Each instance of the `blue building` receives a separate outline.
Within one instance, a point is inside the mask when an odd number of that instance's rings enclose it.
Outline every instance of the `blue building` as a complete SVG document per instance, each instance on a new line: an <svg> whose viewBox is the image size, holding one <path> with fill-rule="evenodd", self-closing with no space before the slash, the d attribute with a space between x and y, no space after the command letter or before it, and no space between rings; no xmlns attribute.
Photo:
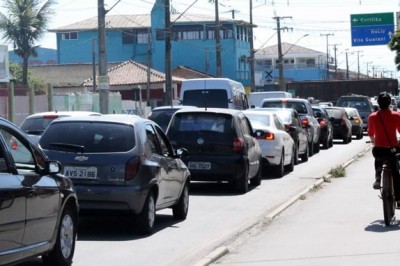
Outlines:
<svg viewBox="0 0 400 266"><path fill-rule="evenodd" d="M162 0L157 0L150 15L106 15L106 46L107 62L120 62L131 60L141 63L159 71L165 72L165 29L164 4ZM186 14L171 14L171 69L181 66L185 66L216 77L216 60L215 17L202 15L184 13ZM220 18L219 28L221 51L221 68L222 76L242 82L247 87L250 83L250 65L247 59L250 54L250 44L249 35L251 25L247 22L240 20ZM98 19L95 17L49 31L56 33L57 43L57 60L59 64L78 63L93 63L93 56L98 63L97 53L98 49Z"/></svg>

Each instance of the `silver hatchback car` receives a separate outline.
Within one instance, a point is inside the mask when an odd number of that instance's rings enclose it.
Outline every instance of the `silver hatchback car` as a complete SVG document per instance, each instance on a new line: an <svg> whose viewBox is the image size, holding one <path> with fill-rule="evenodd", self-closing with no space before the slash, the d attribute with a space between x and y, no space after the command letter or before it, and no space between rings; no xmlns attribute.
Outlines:
<svg viewBox="0 0 400 266"><path fill-rule="evenodd" d="M81 211L122 211L133 214L139 232L148 234L152 233L156 210L167 208L172 208L174 218L182 220L187 216L189 204L190 171L179 157L186 155L186 150L179 149L184 152L179 155L174 151L162 129L153 121L134 115L104 115L102 116L70 117L61 118L52 122L39 140L39 144L50 159L60 161L64 167L63 174L72 179L77 192Z"/></svg>

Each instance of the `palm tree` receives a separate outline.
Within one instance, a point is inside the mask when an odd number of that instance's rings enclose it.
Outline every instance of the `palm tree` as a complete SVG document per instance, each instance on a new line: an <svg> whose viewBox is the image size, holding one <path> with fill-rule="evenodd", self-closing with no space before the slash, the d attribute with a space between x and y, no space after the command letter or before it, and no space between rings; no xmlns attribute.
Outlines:
<svg viewBox="0 0 400 266"><path fill-rule="evenodd" d="M50 17L54 12L51 7L56 3L55 0L47 0L42 4L40 0L3 0L4 6L7 10L9 14L4 14L0 11L0 30L3 35L3 40L12 43L14 47L14 52L23 59L22 72L22 81L24 85L28 85L28 64L30 56L37 57L35 42L41 39L46 32Z"/></svg>

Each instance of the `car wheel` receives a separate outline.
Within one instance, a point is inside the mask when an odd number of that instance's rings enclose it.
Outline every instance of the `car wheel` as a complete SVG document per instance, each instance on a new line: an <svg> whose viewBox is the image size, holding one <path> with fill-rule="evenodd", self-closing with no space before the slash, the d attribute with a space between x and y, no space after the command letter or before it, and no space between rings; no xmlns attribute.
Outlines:
<svg viewBox="0 0 400 266"><path fill-rule="evenodd" d="M359 134L357 135L357 139L362 139L363 137L363 132L360 130Z"/></svg>
<svg viewBox="0 0 400 266"><path fill-rule="evenodd" d="M70 208L66 208L63 213L61 217L60 224L58 230L56 242L52 250L47 254L42 256L43 263L46 265L55 265L66 266L72 264L72 259L74 254L77 232L77 220L78 218Z"/></svg>
<svg viewBox="0 0 400 266"><path fill-rule="evenodd" d="M189 181L187 181L184 186L178 202L172 209L174 218L180 220L185 220L187 216L189 205Z"/></svg>
<svg viewBox="0 0 400 266"><path fill-rule="evenodd" d="M153 230L155 219L155 198L154 193L150 191L147 197L142 211L136 218L138 232L144 234L150 234L154 231Z"/></svg>
<svg viewBox="0 0 400 266"><path fill-rule="evenodd" d="M343 143L346 144L350 143L349 142L349 139L346 135L343 139Z"/></svg>
<svg viewBox="0 0 400 266"><path fill-rule="evenodd" d="M333 136L332 136L329 141L329 147L333 147Z"/></svg>
<svg viewBox="0 0 400 266"><path fill-rule="evenodd" d="M244 166L244 171L242 175L239 179L235 180L235 189L238 193L243 194L248 192L248 187L249 179L248 181L249 170L249 166L247 160Z"/></svg>
<svg viewBox="0 0 400 266"><path fill-rule="evenodd" d="M306 149L304 153L305 154L302 154L300 158L301 158L302 162L307 162L309 157L309 152L308 145L306 145Z"/></svg>
<svg viewBox="0 0 400 266"><path fill-rule="evenodd" d="M292 172L294 169L294 159L296 154L295 153L295 148L293 148L293 150L291 158L290 164L286 166L286 170L289 172Z"/></svg>
<svg viewBox="0 0 400 266"><path fill-rule="evenodd" d="M295 145L295 149L294 164L297 165L299 163L298 158L299 160L298 148L299 150L298 144Z"/></svg>
<svg viewBox="0 0 400 266"><path fill-rule="evenodd" d="M259 161L259 168L256 175L250 180L250 184L253 186L259 186L261 184L262 176L262 164L261 166L262 161L261 158Z"/></svg>
<svg viewBox="0 0 400 266"><path fill-rule="evenodd" d="M320 149L320 141L318 141L318 142L314 144L314 151L315 153L319 153Z"/></svg>
<svg viewBox="0 0 400 266"><path fill-rule="evenodd" d="M323 148L325 149L329 149L330 145L330 141L329 137L327 137L323 144Z"/></svg>
<svg viewBox="0 0 400 266"><path fill-rule="evenodd" d="M283 177L284 173L284 151L282 151L281 155L281 159L279 165L275 166L275 175L278 177Z"/></svg>

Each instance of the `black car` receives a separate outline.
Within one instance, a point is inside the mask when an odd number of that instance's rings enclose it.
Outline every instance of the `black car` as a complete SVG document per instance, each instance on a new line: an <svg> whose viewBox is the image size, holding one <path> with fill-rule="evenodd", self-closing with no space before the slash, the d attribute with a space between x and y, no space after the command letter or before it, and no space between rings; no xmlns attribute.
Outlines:
<svg viewBox="0 0 400 266"><path fill-rule="evenodd" d="M23 260L40 256L46 265L70 265L74 254L77 232L78 210L77 196L71 181L59 174L63 166L58 162L49 160L46 156L26 135L23 131L7 120L0 118L0 241L0 265L17 263Z"/></svg>
<svg viewBox="0 0 400 266"><path fill-rule="evenodd" d="M39 143L49 158L60 161L64 165L63 170L65 175L71 178L77 191L80 207L83 213L106 213L112 211L128 214L136 224L135 230L139 233L150 234L153 230L156 211L166 208L171 208L173 217L178 220L186 220L189 204L189 195L190 173L186 166L171 146L162 129L153 121L134 115L110 115L97 116L65 117L52 122L42 136Z"/></svg>
<svg viewBox="0 0 400 266"><path fill-rule="evenodd" d="M327 112L324 107L320 106L312 106L314 113L315 118L316 118L320 125L321 131L320 143L321 143L324 149L327 149L333 146L333 126L328 113Z"/></svg>
<svg viewBox="0 0 400 266"><path fill-rule="evenodd" d="M302 124L306 127L308 134L309 151L309 155L312 156L320 151L320 126L317 120L314 116L314 113L311 105L309 101L305 99L295 98L277 98L273 99L264 99L262 105L263 108L291 108L295 109L301 118Z"/></svg>
<svg viewBox="0 0 400 266"><path fill-rule="evenodd" d="M345 144L351 142L352 138L352 125L348 115L344 108L338 107L326 107L326 110L331 118L331 119L333 126L333 138L336 139L342 139Z"/></svg>
<svg viewBox="0 0 400 266"><path fill-rule="evenodd" d="M281 120L284 125L286 130L292 138L296 145L296 149L295 164L298 164L298 158L300 158L303 162L308 161L309 154L308 143L308 133L306 127L302 123L301 119L296 110L292 108L255 108L257 109L251 109L255 111L260 110L267 110L276 114Z"/></svg>
<svg viewBox="0 0 400 266"><path fill-rule="evenodd" d="M344 95L340 97L339 98L336 105L338 107L347 107L356 108L361 116L363 123L363 130L367 132L368 124L368 118L371 113L374 112L374 108L369 97L367 96L361 95L352 94L348 95Z"/></svg>
<svg viewBox="0 0 400 266"><path fill-rule="evenodd" d="M178 110L186 108L198 108L194 106L176 105L170 105L168 106L163 106L155 107L150 113L147 118L157 123L163 130L164 131L166 130L173 114Z"/></svg>
<svg viewBox="0 0 400 266"><path fill-rule="evenodd" d="M239 193L247 193L249 180L252 185L259 185L261 181L261 172L262 152L253 132L250 122L243 112L239 110L219 108L199 108L191 110L180 110L175 113L169 125L166 133L171 142L174 147L182 147L188 150L188 157L183 158L191 173L191 180L196 181L227 181L233 184L236 189Z"/></svg>

